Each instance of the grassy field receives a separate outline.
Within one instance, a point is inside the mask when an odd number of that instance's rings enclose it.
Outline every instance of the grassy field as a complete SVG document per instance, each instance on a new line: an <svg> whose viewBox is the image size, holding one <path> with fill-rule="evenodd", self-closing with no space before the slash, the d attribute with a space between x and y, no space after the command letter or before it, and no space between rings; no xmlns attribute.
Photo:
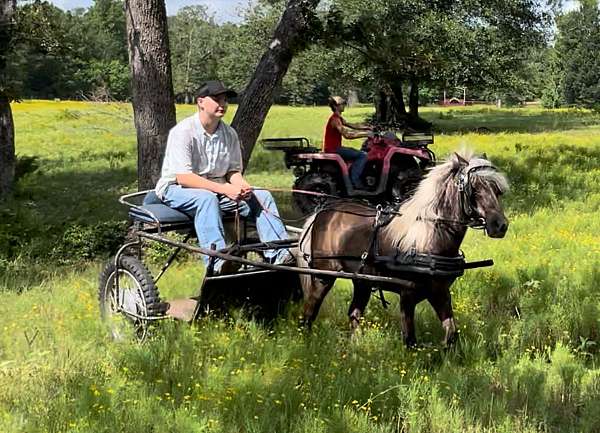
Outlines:
<svg viewBox="0 0 600 433"><path fill-rule="evenodd" d="M418 350L407 350L401 345L397 298L387 296L393 305L386 310L374 300L369 307L362 333L350 338L345 315L351 294L349 283L339 282L327 300L312 333L306 334L297 328L299 305L292 305L287 315L268 326L244 318L242 314L226 319L208 319L192 328L168 322L153 340L143 344L111 342L100 321L96 298L98 275L106 257L116 249L126 228L126 211L115 201L119 194L135 190L135 137L129 105L33 101L13 105L16 128L19 182L15 197L0 210L0 432L412 432L600 432L600 131L600 115L584 110L496 109L487 107L423 108L423 115L436 126L434 149L440 159L464 144L486 153L509 178L512 189L505 202L511 225L505 240L491 240L479 232L470 232L462 248L470 260L494 258L495 267L470 271L453 286L454 305L461 336L456 348L446 351L441 348L442 330L429 306L422 304L417 313ZM301 135L319 144L328 108L273 107L263 131L263 137ZM283 169L281 155L256 148L247 176L258 186L289 187L293 177ZM192 260L182 260L161 280L160 290L167 297L195 293L203 270ZM358 121L371 112L371 107L351 107L346 116ZM193 113L193 107L179 106L178 119Z"/></svg>

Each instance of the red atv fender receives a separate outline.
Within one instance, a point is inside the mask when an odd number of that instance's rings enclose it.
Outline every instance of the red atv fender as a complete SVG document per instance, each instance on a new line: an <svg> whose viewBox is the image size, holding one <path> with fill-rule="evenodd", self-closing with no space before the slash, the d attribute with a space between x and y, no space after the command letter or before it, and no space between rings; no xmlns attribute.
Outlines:
<svg viewBox="0 0 600 433"><path fill-rule="evenodd" d="M409 157L416 158L423 161L431 161L431 154L424 148L408 148L393 146L395 147L387 147L383 149L383 158L379 158L379 153L371 153L373 148L369 151L368 156L369 161L376 160L383 160L383 165L381 171L380 181L375 194L382 194L386 189L388 184L389 176L391 169L391 162L393 158L401 154L403 158ZM381 149L380 145L375 147Z"/></svg>

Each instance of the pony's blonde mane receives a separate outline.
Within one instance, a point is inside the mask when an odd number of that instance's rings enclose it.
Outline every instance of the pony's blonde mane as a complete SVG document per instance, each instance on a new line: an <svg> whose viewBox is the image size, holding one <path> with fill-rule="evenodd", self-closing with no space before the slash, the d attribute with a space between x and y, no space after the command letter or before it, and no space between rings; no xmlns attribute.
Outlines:
<svg viewBox="0 0 600 433"><path fill-rule="evenodd" d="M458 155L453 155L445 162L432 168L420 183L413 196L400 207L399 211L400 215L394 218L385 229L384 234L390 238L393 244L403 251L408 251L413 247L419 252L425 252L434 235L435 225L434 220L441 218L448 218L448 214L444 216L438 214L440 208L457 209L456 197L449 197L448 191L458 188L452 178L456 172L459 162L459 157L468 162L476 159L471 150L463 150ZM473 175L486 179L489 182L493 182L499 191L504 192L509 188L505 177L500 173L494 170L480 170Z"/></svg>

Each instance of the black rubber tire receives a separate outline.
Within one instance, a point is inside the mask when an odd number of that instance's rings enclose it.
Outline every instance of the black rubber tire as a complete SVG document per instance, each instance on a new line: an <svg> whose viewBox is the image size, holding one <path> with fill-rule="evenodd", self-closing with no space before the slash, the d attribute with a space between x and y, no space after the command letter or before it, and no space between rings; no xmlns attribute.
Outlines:
<svg viewBox="0 0 600 433"><path fill-rule="evenodd" d="M135 318L119 310L117 305L115 277L116 275L115 260L113 259L108 263L100 274L99 285L99 302L101 318L107 325L113 339L122 340L131 337L143 341L148 335L150 325L157 321L151 320L145 320L141 317L150 317L164 316L168 304L161 302L159 292L150 273L141 261L134 257L125 255L120 257L119 270L119 293L123 293L121 300L123 306L130 309L135 308L134 313L139 317Z"/></svg>
<svg viewBox="0 0 600 433"><path fill-rule="evenodd" d="M309 172L295 181L294 185L294 189L322 193L335 197L339 196L339 187L333 176L327 173L313 172ZM320 205L329 200L331 197L321 197L300 193L293 193L294 203L300 212L304 215L311 213Z"/></svg>
<svg viewBox="0 0 600 433"><path fill-rule="evenodd" d="M389 187L388 192L390 201L394 204L400 204L402 203L412 196L415 190L422 178L423 173L416 165L415 167L407 168L399 170L388 182Z"/></svg>

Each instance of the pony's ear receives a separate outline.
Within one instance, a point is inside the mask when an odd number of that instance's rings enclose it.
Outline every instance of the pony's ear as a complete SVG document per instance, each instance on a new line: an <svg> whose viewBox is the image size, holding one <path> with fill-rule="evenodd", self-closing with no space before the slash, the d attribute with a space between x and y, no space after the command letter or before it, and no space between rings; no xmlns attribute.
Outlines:
<svg viewBox="0 0 600 433"><path fill-rule="evenodd" d="M482 156L483 159L488 160L487 154L485 153L483 153Z"/></svg>
<svg viewBox="0 0 600 433"><path fill-rule="evenodd" d="M458 154L459 153L454 152L452 157L453 169L457 169L461 167L462 166L466 166L468 165L468 161Z"/></svg>

